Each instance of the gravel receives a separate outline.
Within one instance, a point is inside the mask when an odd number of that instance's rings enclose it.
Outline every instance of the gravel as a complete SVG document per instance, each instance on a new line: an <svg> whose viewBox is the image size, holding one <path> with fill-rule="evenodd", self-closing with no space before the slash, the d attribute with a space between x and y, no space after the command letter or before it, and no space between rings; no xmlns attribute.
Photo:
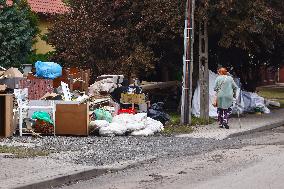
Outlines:
<svg viewBox="0 0 284 189"><path fill-rule="evenodd" d="M99 166L112 164L130 160L143 159L148 159L153 157L172 156L180 156L197 154L202 153L216 149L222 146L230 148L235 147L241 144L238 139L220 141L211 139L205 139L185 138L162 136L140 137L125 136L121 137L69 137L57 136L59 137L48 136L41 138L35 138L27 136L23 137L14 137L7 139L0 139L0 145L13 145L36 148L37 149L46 150L52 152L49 157L55 159L78 164L87 165Z"/></svg>
<svg viewBox="0 0 284 189"><path fill-rule="evenodd" d="M32 148L52 152L48 157L57 160L84 165L100 166L123 162L129 160L148 159L155 157L159 158L164 157L170 157L187 156L209 152L218 149L227 149L238 148L256 143L260 136L268 135L273 138L273 135L284 132L284 127L280 127L273 130L221 140L208 139L202 138L199 139L186 137L164 136L163 135L144 137L127 136L115 137L95 137L97 136L81 137L47 136L40 138L35 138L30 136L6 138L0 140L0 145L11 146L21 146L27 148Z"/></svg>

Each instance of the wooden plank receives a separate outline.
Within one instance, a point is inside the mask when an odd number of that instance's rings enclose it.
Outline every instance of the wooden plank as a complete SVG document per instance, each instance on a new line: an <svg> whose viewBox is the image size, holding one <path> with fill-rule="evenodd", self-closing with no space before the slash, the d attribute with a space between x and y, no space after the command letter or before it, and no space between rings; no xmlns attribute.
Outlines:
<svg viewBox="0 0 284 189"><path fill-rule="evenodd" d="M165 89L175 87L177 87L181 85L181 82L177 81L170 81L166 82L160 82L151 84L141 85L142 90L144 91L148 91L158 89Z"/></svg>

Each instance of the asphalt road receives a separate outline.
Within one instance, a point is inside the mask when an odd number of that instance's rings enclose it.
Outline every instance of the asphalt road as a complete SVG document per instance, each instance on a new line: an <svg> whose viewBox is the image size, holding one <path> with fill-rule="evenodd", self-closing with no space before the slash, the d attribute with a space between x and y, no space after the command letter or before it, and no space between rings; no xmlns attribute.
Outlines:
<svg viewBox="0 0 284 189"><path fill-rule="evenodd" d="M284 182L284 126L273 130L244 136L236 138L228 139L223 142L227 144L223 146L221 141L220 148L216 148L193 155L191 154L187 155L176 153L176 156L161 157L137 167L118 172L111 173L86 181L81 181L72 185L67 186L62 186L63 189L120 189L132 189L136 188L149 189L154 189L163 188L167 189L180 188L195 188L199 189L208 188L214 188L218 189L227 188L255 188L260 189L265 188L283 188ZM232 141L233 145L226 145ZM211 144L207 142L204 147Z"/></svg>

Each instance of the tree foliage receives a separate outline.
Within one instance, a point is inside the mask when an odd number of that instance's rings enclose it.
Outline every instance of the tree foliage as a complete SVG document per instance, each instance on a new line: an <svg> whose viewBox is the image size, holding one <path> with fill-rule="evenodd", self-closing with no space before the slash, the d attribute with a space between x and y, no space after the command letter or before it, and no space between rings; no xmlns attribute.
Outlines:
<svg viewBox="0 0 284 189"><path fill-rule="evenodd" d="M254 64L258 63L262 64L266 63L275 64L283 63L283 55L280 49L283 48L284 36L284 2L281 0L221 0L217 1L201 0L198 9L198 18L207 17L209 21L209 29L212 45L211 50L219 49L217 51L222 53L220 48L227 49L231 51L241 51L247 54Z"/></svg>
<svg viewBox="0 0 284 189"><path fill-rule="evenodd" d="M197 15L198 21L204 17L208 19L209 43L209 65L214 71L218 65L221 65L234 68L234 72L240 77L247 90L255 91L256 83L260 77L260 70L261 66L268 65L277 67L281 64L284 64L284 54L282 49L284 48L284 1L280 0L200 0L197 5Z"/></svg>
<svg viewBox="0 0 284 189"><path fill-rule="evenodd" d="M83 0L79 1L69 0L70 12L56 20L48 36L49 43L55 46L57 53L56 57L68 65L91 67L96 74L107 73L123 73L127 75L133 73L139 75L151 74L166 67L173 73L182 68L184 14L185 0L180 1L174 0L162 0L158 1L148 0ZM208 19L209 25L209 48L210 65L225 64L236 67L242 65L252 68L259 64L279 64L283 59L283 26L283 14L284 6L282 0L198 0L196 4L196 19L197 23L204 17Z"/></svg>
<svg viewBox="0 0 284 189"><path fill-rule="evenodd" d="M155 1L147 0L81 0L82 1L69 0L69 5L71 8L71 12L57 19L50 31L48 38L49 43L56 47L57 57L68 65L79 65L93 68L96 74L107 73L123 73L127 75L135 74L142 75L155 72L155 67L159 65L170 65L175 63L178 58L181 64L182 49L181 47L183 24L183 5L180 1L172 0Z"/></svg>
<svg viewBox="0 0 284 189"><path fill-rule="evenodd" d="M1 0L0 3L0 50L0 62L1 66L8 67L15 66L13 67L18 67L22 64L26 62L28 56L31 52L33 41L34 38L38 32L37 23L37 17L31 11L26 1L17 1L13 2L13 5L7 5L5 1Z"/></svg>

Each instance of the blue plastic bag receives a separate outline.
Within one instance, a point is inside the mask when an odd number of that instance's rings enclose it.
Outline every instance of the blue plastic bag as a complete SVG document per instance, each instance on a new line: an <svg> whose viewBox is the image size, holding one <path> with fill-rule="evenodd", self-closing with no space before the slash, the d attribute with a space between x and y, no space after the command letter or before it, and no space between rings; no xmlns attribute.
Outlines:
<svg viewBox="0 0 284 189"><path fill-rule="evenodd" d="M62 76L62 68L59 64L52 62L46 62L38 61L35 63L36 73L36 77L39 77L47 79L54 79L59 77Z"/></svg>

